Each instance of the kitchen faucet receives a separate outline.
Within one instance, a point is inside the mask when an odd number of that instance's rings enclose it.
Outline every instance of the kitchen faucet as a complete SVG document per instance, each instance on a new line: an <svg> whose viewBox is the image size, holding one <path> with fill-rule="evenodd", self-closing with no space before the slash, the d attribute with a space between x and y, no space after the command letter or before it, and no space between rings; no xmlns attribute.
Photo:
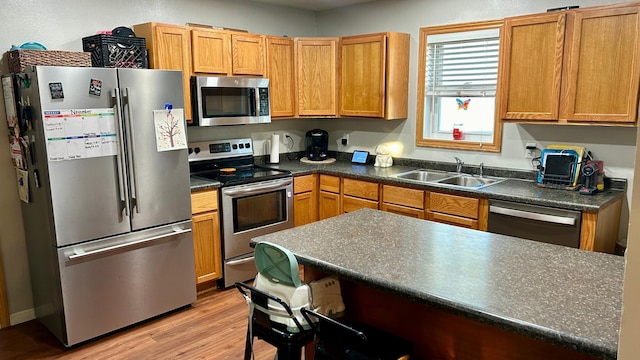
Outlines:
<svg viewBox="0 0 640 360"><path fill-rule="evenodd" d="M456 172L461 174L462 166L464 163L460 158L456 157L454 157L456 161Z"/></svg>
<svg viewBox="0 0 640 360"><path fill-rule="evenodd" d="M479 165L479 177L483 177L483 170L484 164L482 161Z"/></svg>

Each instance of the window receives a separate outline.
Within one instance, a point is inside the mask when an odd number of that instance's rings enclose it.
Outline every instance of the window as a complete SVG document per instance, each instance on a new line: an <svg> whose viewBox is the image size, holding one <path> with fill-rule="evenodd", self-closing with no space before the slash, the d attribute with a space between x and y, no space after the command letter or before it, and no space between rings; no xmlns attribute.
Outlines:
<svg viewBox="0 0 640 360"><path fill-rule="evenodd" d="M502 21L484 22L422 28L420 34L421 47L420 64L420 73L417 123L417 146L424 146L491 151L500 151L501 127L496 115L496 90L498 73L499 32Z"/></svg>

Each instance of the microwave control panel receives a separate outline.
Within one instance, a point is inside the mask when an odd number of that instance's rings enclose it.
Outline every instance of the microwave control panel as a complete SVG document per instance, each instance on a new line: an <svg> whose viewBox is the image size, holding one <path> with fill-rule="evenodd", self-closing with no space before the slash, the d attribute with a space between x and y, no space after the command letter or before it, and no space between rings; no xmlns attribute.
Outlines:
<svg viewBox="0 0 640 360"><path fill-rule="evenodd" d="M258 88L259 94L260 110L258 115L261 116L268 116L269 114L269 110L270 106L269 101L269 89L267 88Z"/></svg>

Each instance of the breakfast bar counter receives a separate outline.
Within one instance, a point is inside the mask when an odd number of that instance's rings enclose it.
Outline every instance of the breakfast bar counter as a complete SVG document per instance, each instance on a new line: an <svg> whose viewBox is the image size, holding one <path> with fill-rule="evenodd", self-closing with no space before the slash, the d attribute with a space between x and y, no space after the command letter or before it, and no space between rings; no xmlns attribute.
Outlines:
<svg viewBox="0 0 640 360"><path fill-rule="evenodd" d="M347 316L385 329L413 342L415 358L462 359L571 359L616 358L622 299L624 257L519 239L401 216L376 210L363 209L357 211L306 225L254 238L252 244L267 241L289 248L305 268L305 281L328 273L340 277Z"/></svg>

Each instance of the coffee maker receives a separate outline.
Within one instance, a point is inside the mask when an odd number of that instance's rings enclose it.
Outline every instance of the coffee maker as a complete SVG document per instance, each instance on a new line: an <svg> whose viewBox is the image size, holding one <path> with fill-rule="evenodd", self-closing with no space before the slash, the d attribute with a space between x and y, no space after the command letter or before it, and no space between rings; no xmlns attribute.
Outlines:
<svg viewBox="0 0 640 360"><path fill-rule="evenodd" d="M306 132L306 159L313 161L320 161L328 159L328 132L324 130L318 129L314 129Z"/></svg>

